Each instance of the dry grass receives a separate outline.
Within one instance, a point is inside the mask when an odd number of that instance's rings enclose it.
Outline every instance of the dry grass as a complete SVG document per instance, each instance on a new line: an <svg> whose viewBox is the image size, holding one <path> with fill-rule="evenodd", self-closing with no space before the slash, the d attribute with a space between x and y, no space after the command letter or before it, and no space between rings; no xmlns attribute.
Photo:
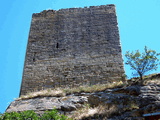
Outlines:
<svg viewBox="0 0 160 120"><path fill-rule="evenodd" d="M144 83L145 85L150 84L155 84L160 85L160 74L158 73L154 73L156 74L152 74L144 76Z"/></svg>
<svg viewBox="0 0 160 120"><path fill-rule="evenodd" d="M124 104L124 108L118 108L118 104L109 104L111 105L107 104L109 105L105 104L99 104L98 106L94 107L90 107L90 105L88 104L84 105L86 106L82 108L77 110L72 114L68 115L68 117L73 119L76 120L87 120L91 118L104 120L108 120L106 119L113 116L116 114L116 115L120 115L125 111L132 111L136 109L140 109L139 108L136 103L131 103L131 104L127 106L125 105Z"/></svg>
<svg viewBox="0 0 160 120"><path fill-rule="evenodd" d="M121 81L117 82L114 82L106 84L101 84L86 86L88 85L84 86L80 86L75 88L58 88L54 89L40 90L42 91L28 93L27 95L23 96L22 96L16 100L25 99L29 99L39 97L62 97L66 95L67 94L78 93L85 92L90 93L94 92L103 91L109 88L114 88L119 87L124 85L125 84ZM145 83L146 84L160 84L160 74L153 74L145 76L144 75ZM133 78L130 80L135 81L133 80L137 80L140 78Z"/></svg>
<svg viewBox="0 0 160 120"><path fill-rule="evenodd" d="M117 107L113 105L109 107L110 106L104 105L100 105L96 107L92 108L93 107L87 107L90 105L88 105L83 108L78 110L74 113L68 116L71 118L75 120L86 119L90 117L91 117L95 116L93 117L99 119L97 118L102 118L100 119L104 118L106 120L108 116L112 115L113 113L117 112Z"/></svg>
<svg viewBox="0 0 160 120"><path fill-rule="evenodd" d="M94 107L90 107L90 106L91 105L87 104L82 108L77 110L72 114L71 114L67 117L73 118L71 119L78 120L89 119L93 117L95 119L108 120L106 119L115 115L120 115L124 113L122 112L129 111L127 112L132 111L140 108L139 107L135 102L136 101L128 101L127 105L126 106L126 101L123 102L125 103L121 103L124 106L122 107L118 107L120 103L105 104L99 104L99 105Z"/></svg>
<svg viewBox="0 0 160 120"><path fill-rule="evenodd" d="M155 79L153 80L148 80L144 82L145 85L152 84L160 85L160 79Z"/></svg>
<svg viewBox="0 0 160 120"><path fill-rule="evenodd" d="M63 90L58 88L56 89L52 89L40 90L42 91L28 93L27 95L22 96L16 100L29 99L39 97L61 97L65 96L65 94Z"/></svg>
<svg viewBox="0 0 160 120"><path fill-rule="evenodd" d="M135 84L136 83L140 85L142 85L155 84L160 85L160 73L153 73L155 74L151 74L143 76L143 80L141 81L139 77L134 77L130 79L127 80L129 86L130 85Z"/></svg>
<svg viewBox="0 0 160 120"><path fill-rule="evenodd" d="M78 93L83 92L91 93L94 92L103 91L109 88L113 88L123 86L124 85L122 81L118 82L116 82L105 84L100 84L88 86L86 85L87 86L82 86L75 88L73 88L63 89L66 94Z"/></svg>
<svg viewBox="0 0 160 120"><path fill-rule="evenodd" d="M85 92L89 93L93 92L102 91L106 89L111 88L118 87L123 85L123 82L121 81L119 82L115 82L107 84L100 84L88 86L82 86L75 88L63 88L65 89L61 88L52 89L40 90L42 91L28 93L27 95L22 96L16 100L29 99L39 97L62 97L66 95L67 94L78 93Z"/></svg>

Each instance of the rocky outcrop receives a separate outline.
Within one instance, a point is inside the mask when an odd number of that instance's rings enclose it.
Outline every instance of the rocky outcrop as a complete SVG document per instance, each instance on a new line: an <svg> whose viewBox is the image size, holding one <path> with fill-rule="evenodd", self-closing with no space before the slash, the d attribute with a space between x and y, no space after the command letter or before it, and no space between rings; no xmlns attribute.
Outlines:
<svg viewBox="0 0 160 120"><path fill-rule="evenodd" d="M135 119L139 120L143 119L143 114L155 112L157 112L160 107L160 85L153 84L149 84L144 86L137 85L124 87L122 88L106 89L105 91L90 93L79 93L68 95L64 97L42 97L30 99L21 100L17 100L11 103L6 112L19 111L29 110L33 110L39 113L40 113L46 110L50 110L54 108L58 109L61 113L66 114L71 114L78 110L79 109L84 107L86 103L90 105L91 109L99 106L100 105L105 106L105 111L104 111L98 114L102 118L100 119L106 118L110 120L125 120L123 119L130 120ZM115 106L115 110L111 113L107 114L107 110L109 111L111 107L112 107ZM87 118L96 119L97 114L94 115ZM81 118L84 119L86 118Z"/></svg>
<svg viewBox="0 0 160 120"><path fill-rule="evenodd" d="M62 97L44 97L22 100L17 100L11 103L11 104L6 111L6 112L10 112L14 111L19 112L29 110L33 110L38 113L40 113L47 110L53 110L51 109L55 108L64 112L68 112L73 111L79 108L84 107L82 105L87 102L88 102L88 101L87 97L83 96L79 96L69 95L70 96Z"/></svg>
<svg viewBox="0 0 160 120"><path fill-rule="evenodd" d="M94 95L89 96L88 101L91 105L93 105L97 106L99 102L100 103L108 106L116 105L117 110L115 111L117 112L115 116L110 117L110 120L121 120L128 119L126 120L139 119L137 120L143 119L143 114L155 112L160 111L158 110L160 107L160 85L152 84L148 84L150 85L142 86L137 86L139 85L125 87L125 88L107 89L106 91L93 94Z"/></svg>

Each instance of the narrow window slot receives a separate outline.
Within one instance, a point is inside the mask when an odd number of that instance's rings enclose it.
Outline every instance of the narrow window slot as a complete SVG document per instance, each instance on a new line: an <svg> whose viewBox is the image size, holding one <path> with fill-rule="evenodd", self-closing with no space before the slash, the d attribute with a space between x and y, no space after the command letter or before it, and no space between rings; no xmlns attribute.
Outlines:
<svg viewBox="0 0 160 120"><path fill-rule="evenodd" d="M59 43L57 43L56 46L56 48L59 48Z"/></svg>

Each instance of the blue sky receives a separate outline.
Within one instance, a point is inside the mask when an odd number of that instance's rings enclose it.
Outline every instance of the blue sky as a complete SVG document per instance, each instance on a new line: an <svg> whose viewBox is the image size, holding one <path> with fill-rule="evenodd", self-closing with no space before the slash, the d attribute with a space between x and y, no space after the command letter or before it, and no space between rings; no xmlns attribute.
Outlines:
<svg viewBox="0 0 160 120"><path fill-rule="evenodd" d="M157 50L155 51L160 52L159 42L160 40L160 0L2 0L0 6L0 49L0 57L1 55L0 64L0 112L3 113L6 108L9 104L12 101L19 96L20 87L22 76L24 61L25 54L28 37L31 19L33 13L38 13L44 10L48 9L52 9L57 10L63 8L81 7L88 6L93 6L111 4L115 4L117 13L121 44L122 44L123 58L126 51L131 50L143 50L145 45L152 49ZM131 72L129 67L125 66L126 74L131 77ZM154 72L158 73L160 69Z"/></svg>

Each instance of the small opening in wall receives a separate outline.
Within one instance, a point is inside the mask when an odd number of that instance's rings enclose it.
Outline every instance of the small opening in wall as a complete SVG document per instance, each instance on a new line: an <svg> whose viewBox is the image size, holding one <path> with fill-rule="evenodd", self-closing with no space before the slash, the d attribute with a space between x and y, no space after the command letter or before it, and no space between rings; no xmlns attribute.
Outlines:
<svg viewBox="0 0 160 120"><path fill-rule="evenodd" d="M56 46L56 48L59 48L59 43L57 43Z"/></svg>
<svg viewBox="0 0 160 120"><path fill-rule="evenodd" d="M33 58L33 62L35 62L35 58Z"/></svg>
<svg viewBox="0 0 160 120"><path fill-rule="evenodd" d="M35 58L37 53L35 52L34 51L33 62L35 62Z"/></svg>

